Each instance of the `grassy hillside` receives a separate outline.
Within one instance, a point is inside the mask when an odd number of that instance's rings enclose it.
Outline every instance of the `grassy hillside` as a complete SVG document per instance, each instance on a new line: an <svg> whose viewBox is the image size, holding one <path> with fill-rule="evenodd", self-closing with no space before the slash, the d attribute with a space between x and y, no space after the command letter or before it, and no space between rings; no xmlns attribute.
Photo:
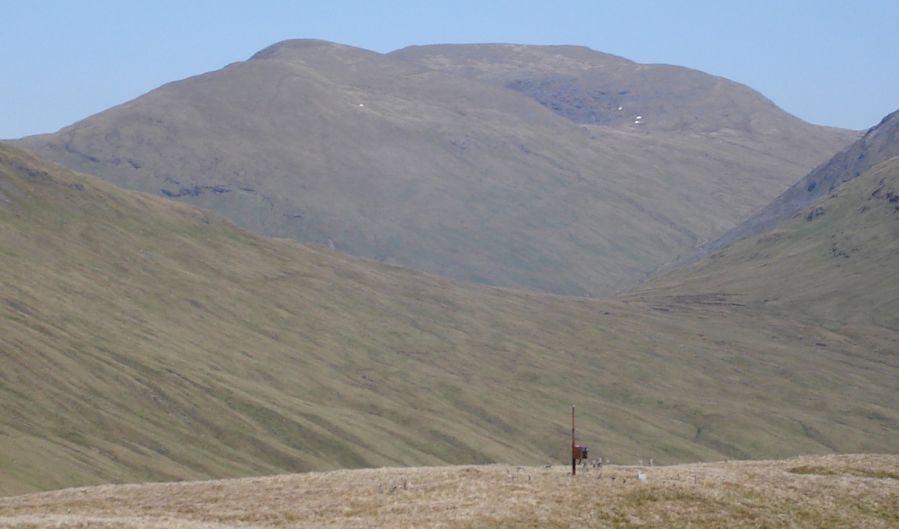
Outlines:
<svg viewBox="0 0 899 529"><path fill-rule="evenodd" d="M817 167L807 175L795 183L764 208L754 213L751 217L706 246L699 255L707 255L728 246L736 241L762 233L776 227L802 210L829 195L845 183L859 176L879 164L899 155L899 109L884 118L880 123L867 131L864 136L836 154L833 158Z"/></svg>
<svg viewBox="0 0 899 529"><path fill-rule="evenodd" d="M569 405L578 404L581 438L596 453L624 463L652 456L658 463L832 452L897 452L896 354L885 354L881 340L895 340L896 332L858 335L740 305L700 297L641 301L590 301L467 285L283 240L266 240L238 229L214 214L148 195L123 191L98 179L73 173L9 146L0 146L0 495L86 484L256 475L344 467L501 462L533 464L565 460Z"/></svg>
<svg viewBox="0 0 899 529"><path fill-rule="evenodd" d="M536 528L640 528L644 527L841 529L848 528L893 528L899 521L899 458L895 456L850 456L806 457L781 461L739 462L652 467L607 466L601 471L589 470L572 479L565 467L543 468L499 466L479 466L358 470L222 481L87 488L0 499L0 527L25 529L91 527L188 529L197 527L240 528L251 526L308 528ZM638 471L645 475L645 482L637 479Z"/></svg>
<svg viewBox="0 0 899 529"><path fill-rule="evenodd" d="M331 245L340 251L463 280L580 295L605 295L632 287L659 268L725 232L855 137L854 133L808 125L767 104L756 104L757 94L741 86L686 69L660 72L652 81L654 105L683 108L683 93L712 81L716 101L725 102L732 118L756 124L737 128L720 113L703 116L709 130L675 130L627 126L587 126L550 110L527 94L401 58L326 42L298 40L279 43L221 70L167 84L139 98L86 119L56 133L24 139L18 144L57 162L128 187L214 209L241 226L261 234ZM632 67L621 75L621 81L647 87L637 65L623 60ZM510 57L498 57L497 66L519 67ZM582 61L582 66L599 75L603 66ZM675 94L674 77L687 83Z"/></svg>
<svg viewBox="0 0 899 529"><path fill-rule="evenodd" d="M833 328L850 327L899 330L899 282L895 279L899 266L899 157L894 157L839 187L836 191L772 230L736 243L693 266L656 278L640 288L639 293L653 296L686 293L713 296L788 315L801 314ZM885 360L895 365L899 343L894 340L884 345Z"/></svg>

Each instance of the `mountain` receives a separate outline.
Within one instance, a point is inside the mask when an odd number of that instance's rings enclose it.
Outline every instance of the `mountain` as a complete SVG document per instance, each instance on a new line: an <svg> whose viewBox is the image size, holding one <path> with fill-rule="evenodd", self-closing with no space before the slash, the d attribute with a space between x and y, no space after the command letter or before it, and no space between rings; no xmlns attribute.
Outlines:
<svg viewBox="0 0 899 529"><path fill-rule="evenodd" d="M884 118L881 123L867 131L864 136L841 151L828 161L822 164L793 185L768 205L703 249L703 254L709 254L721 249L737 241L769 230L830 193L846 182L857 177L874 166L895 156L899 156L899 109Z"/></svg>
<svg viewBox="0 0 899 529"><path fill-rule="evenodd" d="M243 227L260 234L328 245L343 252L468 281L578 295L603 295L631 288L660 268L726 232L824 159L857 137L854 132L813 126L793 118L744 86L683 68L627 64L603 85L605 54L565 47L559 75L580 67L589 83L622 88L621 102L647 113L641 125L602 119L603 126L589 125L571 113L553 111L529 89L501 86L411 58L411 51L387 55L321 41L284 41L221 70L174 82L52 134L21 139L18 145L77 170L95 174L123 186L211 208ZM504 71L522 68L521 61L501 47L476 45ZM696 118L690 126L673 126L680 107ZM718 109L703 114L691 92ZM518 47L537 54L555 52L556 48Z"/></svg>
<svg viewBox="0 0 899 529"><path fill-rule="evenodd" d="M579 437L594 453L620 461L651 457L658 463L838 452L898 452L899 411L896 407L895 329L823 326L803 313L786 316L761 304L721 302L713 295L599 301L464 284L291 241L266 239L237 228L213 213L152 195L126 191L93 177L78 174L9 146L0 149L0 495L88 484L227 477L367 466L505 462L527 464L566 461L570 404L578 405ZM887 180L866 215L890 216L892 180ZM895 271L895 251L872 265ZM839 216L835 207L808 226ZM832 258L842 264L870 255Z"/></svg>

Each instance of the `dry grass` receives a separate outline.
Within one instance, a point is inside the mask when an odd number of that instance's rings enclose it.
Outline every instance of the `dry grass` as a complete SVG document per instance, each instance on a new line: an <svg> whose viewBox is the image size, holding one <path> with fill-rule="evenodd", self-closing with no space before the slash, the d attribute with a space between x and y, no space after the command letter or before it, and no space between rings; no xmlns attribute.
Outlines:
<svg viewBox="0 0 899 529"><path fill-rule="evenodd" d="M328 528L426 527L461 528L498 527L741 527L888 528L899 524L899 481L893 477L869 477L859 474L898 474L899 456L869 455L806 457L779 461L731 462L654 467L614 466L584 471L572 479L566 467L539 468L502 465L349 470L218 481L91 487L0 499L0 528L73 528L90 527L204 529L265 527ZM794 473L796 467L819 468L821 473ZM635 478L640 471L648 476L644 482Z"/></svg>

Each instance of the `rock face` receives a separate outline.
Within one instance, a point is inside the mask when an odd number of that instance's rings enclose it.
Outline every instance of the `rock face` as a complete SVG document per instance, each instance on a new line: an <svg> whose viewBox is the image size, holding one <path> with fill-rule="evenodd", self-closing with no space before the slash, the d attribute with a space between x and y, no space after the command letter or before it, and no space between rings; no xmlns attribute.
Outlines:
<svg viewBox="0 0 899 529"><path fill-rule="evenodd" d="M867 131L864 136L815 169L797 182L768 205L744 222L704 248L702 254L707 255L745 238L767 231L829 194L845 183L856 178L871 168L899 154L899 109L884 118L881 123Z"/></svg>
<svg viewBox="0 0 899 529"><path fill-rule="evenodd" d="M299 40L279 43L218 71L167 84L139 98L86 119L56 133L22 139L17 144L74 169L95 174L120 185L214 209L244 227L262 234L330 245L341 251L469 281L579 295L605 295L629 288L668 263L719 236L855 137L852 132L813 126L790 116L742 85L683 68L642 65L577 47L476 46L406 50L387 55L326 42ZM641 111L642 120L621 117L632 111Z"/></svg>

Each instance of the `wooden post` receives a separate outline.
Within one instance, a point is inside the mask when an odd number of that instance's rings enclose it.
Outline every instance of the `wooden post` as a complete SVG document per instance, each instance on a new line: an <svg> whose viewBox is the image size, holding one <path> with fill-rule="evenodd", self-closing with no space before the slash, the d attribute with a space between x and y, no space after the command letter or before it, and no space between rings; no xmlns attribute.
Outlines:
<svg viewBox="0 0 899 529"><path fill-rule="evenodd" d="M571 410L572 425L571 434L571 446L572 468L572 475L575 476L576 474L576 463L575 450L576 446L575 427L575 405L572 405Z"/></svg>

